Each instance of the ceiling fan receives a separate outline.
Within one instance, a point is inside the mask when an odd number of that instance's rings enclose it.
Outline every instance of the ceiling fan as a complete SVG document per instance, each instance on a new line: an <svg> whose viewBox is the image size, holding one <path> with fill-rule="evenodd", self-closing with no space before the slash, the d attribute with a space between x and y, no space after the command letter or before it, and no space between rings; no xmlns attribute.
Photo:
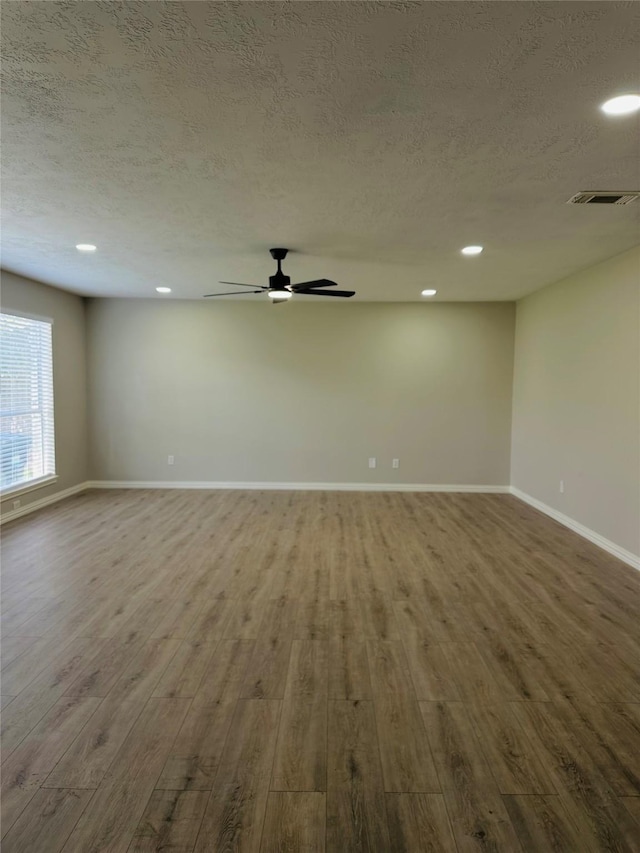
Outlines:
<svg viewBox="0 0 640 853"><path fill-rule="evenodd" d="M277 270L275 274L269 277L269 286L262 286L223 281L222 284L252 288L251 290L231 292L206 294L205 298L221 296L262 293L266 292L274 304L287 301L295 294L306 294L322 296L348 298L355 295L355 291L337 290L328 290L324 288L337 287L336 283L327 279L322 279L294 284L290 283L290 277L282 273L281 264L289 250L285 248L272 248L269 253L277 262Z"/></svg>

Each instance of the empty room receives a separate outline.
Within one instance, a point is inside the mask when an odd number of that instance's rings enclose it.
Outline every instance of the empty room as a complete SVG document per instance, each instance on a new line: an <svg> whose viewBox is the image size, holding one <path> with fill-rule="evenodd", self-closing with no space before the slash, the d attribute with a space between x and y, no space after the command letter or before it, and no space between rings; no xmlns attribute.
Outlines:
<svg viewBox="0 0 640 853"><path fill-rule="evenodd" d="M0 5L2 48L2 268L0 301L1 787L2 853L640 853L640 5L626 2L213 2L4 1Z"/></svg>

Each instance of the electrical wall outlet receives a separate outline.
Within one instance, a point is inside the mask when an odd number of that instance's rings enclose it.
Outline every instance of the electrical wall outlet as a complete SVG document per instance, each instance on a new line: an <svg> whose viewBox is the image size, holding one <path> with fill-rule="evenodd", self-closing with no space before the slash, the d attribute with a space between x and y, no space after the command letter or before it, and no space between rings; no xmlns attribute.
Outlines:
<svg viewBox="0 0 640 853"><path fill-rule="evenodd" d="M168 455L167 459L167 463L169 466L174 465L175 460L174 455Z"/></svg>
<svg viewBox="0 0 640 853"><path fill-rule="evenodd" d="M394 458L392 461L392 468L394 469L398 469L399 467L399 462L400 460L398 458Z"/></svg>
<svg viewBox="0 0 640 853"><path fill-rule="evenodd" d="M376 468L376 458L374 457L370 457L368 461L368 466L371 470L372 469Z"/></svg>
<svg viewBox="0 0 640 853"><path fill-rule="evenodd" d="M560 480L559 487L559 491L561 494L564 493L564 480Z"/></svg>
<svg viewBox="0 0 640 853"><path fill-rule="evenodd" d="M19 509L21 505L21 501L19 500L13 500L12 502L12 506L13 510L15 510Z"/></svg>

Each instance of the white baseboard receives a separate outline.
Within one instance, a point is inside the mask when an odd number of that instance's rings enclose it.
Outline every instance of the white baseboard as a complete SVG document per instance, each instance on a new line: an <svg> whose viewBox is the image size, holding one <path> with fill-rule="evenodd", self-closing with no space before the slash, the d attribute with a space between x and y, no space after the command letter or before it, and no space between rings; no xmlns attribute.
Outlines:
<svg viewBox="0 0 640 853"><path fill-rule="evenodd" d="M90 488L103 489L189 489L212 490L295 490L314 491L318 490L329 491L434 492L490 493L510 493L510 487L505 485L468 485L393 483L343 483L315 482L259 482L161 481L91 481L86 485Z"/></svg>
<svg viewBox="0 0 640 853"><path fill-rule="evenodd" d="M634 554L566 515L513 486L510 489L511 494L560 523L634 568L640 570L640 556Z"/></svg>
<svg viewBox="0 0 640 853"><path fill-rule="evenodd" d="M0 517L0 525L60 501L79 493L87 490L90 486L88 482L81 483L48 496L24 505L15 510L2 513Z"/></svg>

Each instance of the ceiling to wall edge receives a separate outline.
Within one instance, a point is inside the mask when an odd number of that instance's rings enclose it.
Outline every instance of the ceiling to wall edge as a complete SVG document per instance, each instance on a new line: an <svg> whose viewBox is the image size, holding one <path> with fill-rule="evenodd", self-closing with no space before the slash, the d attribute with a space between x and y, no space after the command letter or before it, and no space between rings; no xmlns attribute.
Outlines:
<svg viewBox="0 0 640 853"><path fill-rule="evenodd" d="M640 240L636 245L592 264L587 265L575 271L552 282L542 284L538 287L519 297L506 299L460 299L450 300L443 298L437 299L431 298L425 299L418 296L414 299L408 300L392 300L358 299L349 303L340 303L345 305L370 304L392 305L403 304L418 304L422 305L447 304L467 304L518 303L535 293L555 286L567 280L632 252L640 250ZM125 299L145 302L172 301L201 301L196 297L191 298L175 296L169 298L157 296L102 296L84 293L39 279L27 276L6 267L0 267L0 274L7 273L21 279L80 297L86 300L117 299ZM233 297L218 301L233 302L237 300ZM252 304L261 300L250 300Z"/></svg>

